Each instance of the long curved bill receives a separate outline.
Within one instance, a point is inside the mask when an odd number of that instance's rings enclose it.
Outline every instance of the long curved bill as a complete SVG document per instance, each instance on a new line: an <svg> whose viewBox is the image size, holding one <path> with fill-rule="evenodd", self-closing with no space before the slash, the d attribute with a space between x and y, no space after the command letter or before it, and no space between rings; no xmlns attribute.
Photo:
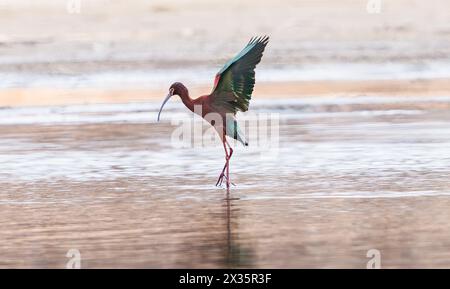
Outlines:
<svg viewBox="0 0 450 289"><path fill-rule="evenodd" d="M159 111L157 120L159 123L160 117L160 115L164 106L166 103L170 98L173 94L172 91L170 92L169 93L164 100Z"/></svg>

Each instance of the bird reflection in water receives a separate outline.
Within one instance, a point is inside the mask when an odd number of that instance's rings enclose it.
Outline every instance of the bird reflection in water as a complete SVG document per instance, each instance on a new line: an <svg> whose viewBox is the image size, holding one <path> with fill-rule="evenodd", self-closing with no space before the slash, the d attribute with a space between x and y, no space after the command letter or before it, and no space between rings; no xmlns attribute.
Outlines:
<svg viewBox="0 0 450 289"><path fill-rule="evenodd" d="M254 258L254 253L250 246L242 244L239 239L238 228L238 223L239 209L235 206L238 204L239 198L230 198L230 191L231 190L227 189L227 193L224 202L226 212L225 212L227 231L227 241L226 252L224 260L224 267L230 268L243 267L248 267L252 266Z"/></svg>

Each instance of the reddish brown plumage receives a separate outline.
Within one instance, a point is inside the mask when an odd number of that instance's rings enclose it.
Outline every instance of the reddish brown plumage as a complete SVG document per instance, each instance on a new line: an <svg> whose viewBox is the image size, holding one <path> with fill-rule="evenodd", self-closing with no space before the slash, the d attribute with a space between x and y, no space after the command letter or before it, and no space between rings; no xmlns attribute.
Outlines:
<svg viewBox="0 0 450 289"><path fill-rule="evenodd" d="M172 84L170 88L173 89L173 95L179 95L184 105L190 110L195 113L199 115L211 124L216 130L223 142L225 140L226 130L226 112L221 112L214 108L211 104L211 100L210 95L204 95L199 97L195 99L191 99L188 90L181 82L177 82ZM222 122L216 122L217 118L213 115L216 114L221 118Z"/></svg>

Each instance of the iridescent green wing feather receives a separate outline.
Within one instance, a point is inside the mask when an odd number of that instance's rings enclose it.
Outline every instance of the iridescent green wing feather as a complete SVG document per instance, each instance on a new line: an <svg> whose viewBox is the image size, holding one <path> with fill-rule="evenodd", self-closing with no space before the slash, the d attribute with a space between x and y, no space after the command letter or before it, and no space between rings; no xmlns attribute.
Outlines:
<svg viewBox="0 0 450 289"><path fill-rule="evenodd" d="M238 111L246 112L248 109L255 82L255 67L261 60L265 48L270 38L266 36L265 37L253 38L250 41L244 49L232 59L226 63L222 69L217 73L213 90L211 97L211 104L219 110L231 113L235 113Z"/></svg>

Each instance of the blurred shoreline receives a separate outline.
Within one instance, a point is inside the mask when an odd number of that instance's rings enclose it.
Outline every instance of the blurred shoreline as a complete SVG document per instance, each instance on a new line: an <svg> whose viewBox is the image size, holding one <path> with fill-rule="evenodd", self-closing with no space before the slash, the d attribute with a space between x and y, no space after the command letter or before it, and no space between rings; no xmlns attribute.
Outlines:
<svg viewBox="0 0 450 289"><path fill-rule="evenodd" d="M386 97L399 96L414 96L433 97L450 95L450 78L442 79L396 80L359 80L337 81L311 81L291 82L287 81L277 82L258 82L252 99L270 99L274 101L278 99L316 97L343 97L382 96ZM161 100L167 92L165 87L159 88L128 88L124 89L116 88L12 88L0 90L0 107L43 106L58 106L62 105L114 103L143 102L157 100ZM196 85L190 89L191 98L210 93L212 86L202 85Z"/></svg>
<svg viewBox="0 0 450 289"><path fill-rule="evenodd" d="M5 0L0 6L0 107L60 105L146 101L163 97L171 82L180 81L187 85L193 97L210 93L214 75L226 61L238 53L252 36L267 34L272 38L262 61L258 66L254 98L286 98L331 95L337 96L392 95L450 95L450 11L446 0L416 1L383 1L380 14L370 14L366 8L366 1L349 0L341 1L309 1L285 0L282 6L277 0L259 1L254 0L242 1L170 0L166 1L120 0L112 2L107 0L82 1L79 13L67 10L66 1L41 0L38 5L30 0Z"/></svg>

